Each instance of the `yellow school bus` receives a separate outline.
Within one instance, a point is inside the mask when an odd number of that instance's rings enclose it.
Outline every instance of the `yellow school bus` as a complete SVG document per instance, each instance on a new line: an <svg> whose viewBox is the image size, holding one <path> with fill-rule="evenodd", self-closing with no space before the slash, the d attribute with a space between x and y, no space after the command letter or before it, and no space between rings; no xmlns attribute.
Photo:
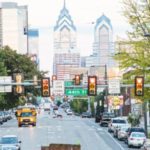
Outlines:
<svg viewBox="0 0 150 150"><path fill-rule="evenodd" d="M18 123L18 127L21 127L23 125L29 125L36 126L36 116L37 114L35 108L31 107L24 107L20 109L17 117Z"/></svg>

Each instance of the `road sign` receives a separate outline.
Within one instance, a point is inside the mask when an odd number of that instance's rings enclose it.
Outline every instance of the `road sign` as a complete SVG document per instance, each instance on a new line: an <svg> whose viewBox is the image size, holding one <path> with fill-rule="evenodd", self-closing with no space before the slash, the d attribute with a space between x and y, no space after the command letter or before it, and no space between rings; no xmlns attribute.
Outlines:
<svg viewBox="0 0 150 150"><path fill-rule="evenodd" d="M120 81L116 79L112 79L114 80L109 80L108 84L108 88L109 94L120 94Z"/></svg>
<svg viewBox="0 0 150 150"><path fill-rule="evenodd" d="M74 81L65 81L64 83L65 87L72 86L74 85Z"/></svg>
<svg viewBox="0 0 150 150"><path fill-rule="evenodd" d="M5 92L12 92L12 86L10 85L4 86L4 84L11 84L12 82L12 77L10 76L1 76L0 79L0 93ZM1 85L2 83L2 87Z"/></svg>
<svg viewBox="0 0 150 150"><path fill-rule="evenodd" d="M64 81L62 80L54 80L53 83L53 91L54 95L64 95Z"/></svg>
<svg viewBox="0 0 150 150"><path fill-rule="evenodd" d="M77 88L79 89L65 89L65 93L68 97L69 95L76 96L87 96L87 89L81 89Z"/></svg>

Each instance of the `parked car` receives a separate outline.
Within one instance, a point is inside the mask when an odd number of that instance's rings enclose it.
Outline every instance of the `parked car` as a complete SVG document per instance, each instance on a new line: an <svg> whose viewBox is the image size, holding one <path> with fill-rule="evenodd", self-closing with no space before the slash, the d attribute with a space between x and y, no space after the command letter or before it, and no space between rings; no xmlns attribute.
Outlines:
<svg viewBox="0 0 150 150"><path fill-rule="evenodd" d="M104 112L105 113L96 114L95 121L96 122L102 122L100 121L104 118L107 118L112 119L110 118L115 118L115 114L114 113Z"/></svg>
<svg viewBox="0 0 150 150"><path fill-rule="evenodd" d="M150 139L146 139L146 141L144 143L143 147L140 149L145 150L150 150Z"/></svg>
<svg viewBox="0 0 150 150"><path fill-rule="evenodd" d="M128 126L124 126L118 129L117 137L119 140L123 140L127 138L127 132Z"/></svg>
<svg viewBox="0 0 150 150"><path fill-rule="evenodd" d="M126 132L130 126L131 125L127 123L127 124L119 126L116 126L114 129L113 136L117 138L118 136L119 129L120 131L122 128L126 128L124 129L126 133L126 137L127 136L127 132ZM122 135L123 130L121 133Z"/></svg>
<svg viewBox="0 0 150 150"><path fill-rule="evenodd" d="M21 150L21 142L16 135L4 135L6 136L2 136L0 140L0 145L2 146L6 146L4 145L9 146L7 145L11 146L14 146L18 149L16 150Z"/></svg>
<svg viewBox="0 0 150 150"><path fill-rule="evenodd" d="M73 114L72 110L68 109L66 111L67 115L73 115Z"/></svg>
<svg viewBox="0 0 150 150"><path fill-rule="evenodd" d="M1 145L0 148L0 150L17 150L19 149L15 146L5 145Z"/></svg>
<svg viewBox="0 0 150 150"><path fill-rule="evenodd" d="M128 125L128 123L126 119L118 117L119 118L112 118L111 121L108 126L108 132L114 132L114 130L116 127L120 127L126 125Z"/></svg>
<svg viewBox="0 0 150 150"><path fill-rule="evenodd" d="M4 111L0 111L1 117L2 115L3 122L7 122L7 118L4 113Z"/></svg>
<svg viewBox="0 0 150 150"><path fill-rule="evenodd" d="M131 127L127 129L128 136L129 135L133 132L140 132L145 133L145 132L144 128L140 127Z"/></svg>
<svg viewBox="0 0 150 150"><path fill-rule="evenodd" d="M145 132L144 128L140 127L132 127L128 128L126 132L127 132L127 136L125 140L125 143L127 143L127 140L131 133L134 132L141 132L145 134Z"/></svg>
<svg viewBox="0 0 150 150"><path fill-rule="evenodd" d="M102 118L102 120L100 122L100 126L104 127L108 127L108 125L111 121L111 118Z"/></svg>
<svg viewBox="0 0 150 150"><path fill-rule="evenodd" d="M128 147L134 146L139 147L139 148L143 146L145 141L146 141L146 137L144 133L140 132L132 132L128 138Z"/></svg>
<svg viewBox="0 0 150 150"><path fill-rule="evenodd" d="M83 118L91 118L92 116L91 112L83 112L81 116Z"/></svg>
<svg viewBox="0 0 150 150"><path fill-rule="evenodd" d="M3 124L3 117L4 117L2 113L0 113L0 124Z"/></svg>

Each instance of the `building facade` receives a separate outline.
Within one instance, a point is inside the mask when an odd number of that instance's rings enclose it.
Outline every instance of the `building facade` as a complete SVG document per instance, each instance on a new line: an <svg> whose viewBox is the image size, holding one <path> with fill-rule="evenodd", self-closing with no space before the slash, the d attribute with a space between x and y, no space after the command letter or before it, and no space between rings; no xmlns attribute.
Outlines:
<svg viewBox="0 0 150 150"><path fill-rule="evenodd" d="M74 24L67 8L66 9L66 4L64 0L64 5L61 11L55 26L54 29L54 49L53 68L53 74L57 75L57 79L60 80L66 79L70 79L70 69L74 67L79 67L80 65L80 55L77 49L76 40L76 28Z"/></svg>
<svg viewBox="0 0 150 150"><path fill-rule="evenodd" d="M27 18L27 10L28 12L27 6L18 6L17 3L11 2L3 2L1 3L0 4L0 46L2 47L7 45L8 46L13 49L17 51L17 53L24 54L28 53L27 52Z"/></svg>
<svg viewBox="0 0 150 150"><path fill-rule="evenodd" d="M28 38L29 42L29 52L28 53L30 54L28 54L31 59L37 66L38 68L39 66L39 33L38 29L29 29L28 32L28 36L29 40Z"/></svg>

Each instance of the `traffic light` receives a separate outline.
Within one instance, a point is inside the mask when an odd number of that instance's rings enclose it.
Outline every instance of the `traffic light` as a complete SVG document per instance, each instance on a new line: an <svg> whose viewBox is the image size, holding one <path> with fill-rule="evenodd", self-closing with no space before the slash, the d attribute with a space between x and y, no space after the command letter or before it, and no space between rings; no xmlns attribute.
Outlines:
<svg viewBox="0 0 150 150"><path fill-rule="evenodd" d="M97 77L95 76L88 76L88 96L96 96L97 94Z"/></svg>
<svg viewBox="0 0 150 150"><path fill-rule="evenodd" d="M49 97L50 95L50 78L42 78L41 83L42 96L45 97Z"/></svg>
<svg viewBox="0 0 150 150"><path fill-rule="evenodd" d="M80 85L80 75L75 75L75 85Z"/></svg>
<svg viewBox="0 0 150 150"><path fill-rule="evenodd" d="M135 79L135 96L144 96L144 77L142 76L136 76Z"/></svg>
<svg viewBox="0 0 150 150"><path fill-rule="evenodd" d="M52 81L55 80L57 80L57 76L56 75L52 75Z"/></svg>
<svg viewBox="0 0 150 150"><path fill-rule="evenodd" d="M13 77L15 84L16 82L16 86L14 88L14 93L16 94L20 94L24 93L24 86L20 84L24 81L24 77L22 73L15 73L14 75L13 73Z"/></svg>

